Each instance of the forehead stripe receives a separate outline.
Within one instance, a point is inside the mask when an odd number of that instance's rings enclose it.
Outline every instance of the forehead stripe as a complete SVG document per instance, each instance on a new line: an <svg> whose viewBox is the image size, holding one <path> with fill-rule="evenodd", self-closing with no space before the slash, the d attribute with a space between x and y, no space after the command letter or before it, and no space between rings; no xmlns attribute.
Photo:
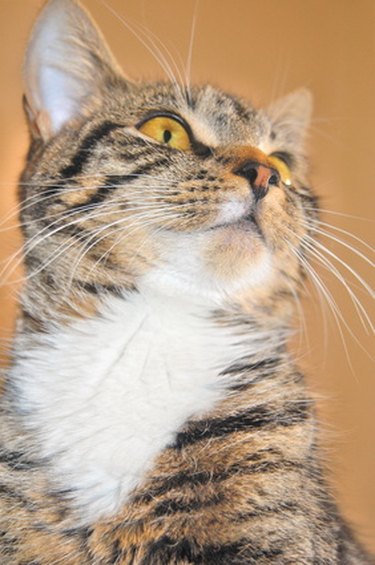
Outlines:
<svg viewBox="0 0 375 565"><path fill-rule="evenodd" d="M163 158L141 165L132 172L126 175L108 175L105 180L105 184L98 187L94 193L90 193L90 197L86 200L70 207L70 210L77 210L81 208L91 207L104 201L107 195L115 190L117 186L129 184L131 181L136 180L142 175L159 166L167 164L168 160L167 158Z"/></svg>
<svg viewBox="0 0 375 565"><path fill-rule="evenodd" d="M81 173L84 166L90 156L90 150L94 148L99 142L115 129L124 127L125 125L106 121L92 131L84 138L78 151L74 156L71 162L71 164L63 168L60 172L60 177L67 179L78 175Z"/></svg>

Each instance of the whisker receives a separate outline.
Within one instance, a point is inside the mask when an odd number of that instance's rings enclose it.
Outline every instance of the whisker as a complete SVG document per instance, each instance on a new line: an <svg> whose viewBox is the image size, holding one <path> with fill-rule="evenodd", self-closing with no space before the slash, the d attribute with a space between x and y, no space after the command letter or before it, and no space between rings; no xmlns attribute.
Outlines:
<svg viewBox="0 0 375 565"><path fill-rule="evenodd" d="M32 195L25 199L10 210L0 223L0 226L4 224L20 214L20 212L24 212L31 207L38 205L56 197L55 185L50 188L51 194L48 194L48 188L45 190L43 195L37 194ZM104 184L96 184L89 186L76 186L78 185L71 186L61 185L60 187L63 193L74 192L82 192L88 190L94 190L102 188L118 188L118 185ZM171 186L175 185L175 181L168 181L163 178L164 186L160 182L153 187L147 184L135 187L139 190L145 189L146 190L151 190L152 188L154 195L158 189L161 194L165 194ZM152 179L154 182L158 180L151 175L142 175L134 175L134 178L139 177ZM8 228L0 231L6 231L12 228ZM148 198L147 192L143 195ZM91 176L89 180L93 180Z"/></svg>
<svg viewBox="0 0 375 565"><path fill-rule="evenodd" d="M114 232L106 233L98 239L96 239L92 244L91 241L104 231L106 231L116 225L121 224L118 230L123 230L123 224L129 220L125 218L121 219L104 226L94 231L89 240L85 242L83 250L81 254L76 261L73 267L73 273L77 270L79 264L91 249L98 244L104 239L110 236ZM137 223L145 217L149 219L149 215L147 212L141 215L135 216L132 217L133 225L135 224L137 229L142 229L148 225L166 217L165 211L161 211L160 214L155 214L150 218L148 222L145 222L138 226ZM103 256L92 266L90 274L100 262ZM125 234L128 237L133 234L135 230L129 232L127 230ZM107 255L113 248L113 244L110 249L103 255ZM128 228L132 226L132 222L126 226ZM72 281L72 275L71 280Z"/></svg>
<svg viewBox="0 0 375 565"><path fill-rule="evenodd" d="M327 209L325 209L319 206L319 211L324 214L329 214L338 216L350 219L353 219L372 223L375 222L375 220L372 219L345 213ZM310 210L315 211L315 208L308 206L305 208Z"/></svg>
<svg viewBox="0 0 375 565"><path fill-rule="evenodd" d="M182 93L181 88L170 64L160 49L156 44L155 37L153 39L148 36L154 35L149 29L146 33L143 27L139 24L132 23L132 25L104 0L100 0L101 2L113 15L117 19L124 25L126 29L132 33L136 38L147 50L154 58L158 63L162 69L164 71L175 88L177 97L186 105L186 101ZM163 46L166 52L170 56L168 50ZM171 63L176 67L173 58ZM180 75L180 72L177 66L177 74ZM162 42L158 40L160 44ZM138 31L135 30L136 27ZM142 33L143 37L140 34Z"/></svg>
<svg viewBox="0 0 375 565"><path fill-rule="evenodd" d="M80 239L82 240L87 237L87 233L83 237L70 237L67 241L60 245L53 255L49 257L48 261L43 263L37 270L29 274L27 278L31 278L39 273L51 264L51 263L77 243ZM91 231L91 235L88 241L85 239L84 245L87 246L92 240L97 235L108 229L108 223L103 226L100 226ZM149 218L150 211L146 209L146 213L143 209L139 214L139 210L136 208L132 210L136 212L132 217L131 221L138 221L144 217ZM153 209L153 218L158 219L158 216L165 214L165 211L160 206L156 209L157 215ZM108 215L107 211L98 210L100 211L90 217L91 220L100 217ZM112 223L113 225L128 222L129 218L122 218ZM70 222L54 231L56 232L77 223L75 220L74 222ZM180 210L182 206L178 205L173 206L169 206L167 211ZM90 248L97 244L106 237L106 233L104 236L94 242L94 243ZM116 210L111 213L122 213L122 211ZM38 240L33 248L40 243ZM43 241L49 235L43 237ZM72 242L67 246L68 241ZM144 225L143 223L140 228Z"/></svg>
<svg viewBox="0 0 375 565"><path fill-rule="evenodd" d="M83 181L87 179L91 180L96 177L92 173L88 174L80 173L79 175L67 176L60 180L57 178L53 178L41 179L33 181L10 181L0 182L0 186L9 186L14 185L14 187L41 187L39 188L48 187L52 182L54 187L59 187L64 188L68 185L66 183L73 181ZM149 178L155 181L162 180L174 183L176 181L169 180L156 174L139 173L139 174L134 173L134 176L138 177ZM103 175L97 175L98 179L103 178ZM86 151L87 152L91 151L88 148ZM124 174L128 174L128 171L124 172ZM84 188L85 184L81 187Z"/></svg>
<svg viewBox="0 0 375 565"><path fill-rule="evenodd" d="M193 13L192 20L190 35L187 57L185 68L185 82L188 94L189 99L191 99L191 79L192 63L193 49L195 37L197 19L197 15L199 0L196 0Z"/></svg>
<svg viewBox="0 0 375 565"><path fill-rule="evenodd" d="M374 252L373 247L368 244L362 239L347 231L325 223L319 222L319 227L311 226L305 224L310 230L320 234L331 239L347 248L351 251L359 256L367 262L373 267L374 265L368 258L357 249L352 246L345 241L335 236L325 229L320 227L322 225L328 226L330 228L352 238L361 244L372 252Z"/></svg>
<svg viewBox="0 0 375 565"><path fill-rule="evenodd" d="M314 248L314 246L310 243L305 241L303 244L308 250L310 254L314 257L330 272L336 277L346 290L350 297L359 317L366 331L367 329L364 319L366 320L369 327L373 330L372 324L368 314L362 303L354 293L347 282L342 275L338 270L324 255Z"/></svg>
<svg viewBox="0 0 375 565"><path fill-rule="evenodd" d="M31 253L33 249L44 242L48 238L66 229L76 225L82 222L82 210L75 210L61 218L64 220L73 216L78 216L78 218L62 225L58 225L61 223L61 219L56 220L45 227L34 236L26 242L25 246L23 247L10 257L0 273L0 278L4 276L6 272L8 277L9 277L13 274L16 268L22 264L25 257ZM103 209L103 204L102 204L97 215L86 217L85 220L89 219L91 220L108 215L108 211ZM125 213L121 210L115 210L110 213ZM8 271L9 266L13 264L12 270ZM51 231L51 227L55 226L59 226ZM18 257L19 259L14 263L14 262ZM128 209L128 212L133 210ZM43 237L40 236L44 233Z"/></svg>
<svg viewBox="0 0 375 565"><path fill-rule="evenodd" d="M48 214L48 219L55 218L59 218L63 219L71 215L76 214L83 214L90 210L99 208L99 206L103 208L109 205L113 206L114 202L110 201L109 203L97 203L97 202L90 204L80 206L79 210L71 209L64 209L58 212L52 214ZM40 219L33 219L26 221L22 221L9 227L0 229L0 233L6 233L4 232L12 231L18 227L22 226L23 228L27 227L31 227L40 223ZM155 195L146 199L151 201L154 200L154 202L146 203L136 205L140 208L143 206L151 209L153 205L156 207L160 205L160 195Z"/></svg>
<svg viewBox="0 0 375 565"><path fill-rule="evenodd" d="M142 229L148 225L152 225L155 221L149 221L151 222L146 222L140 226L136 226L130 233L124 231L121 226L112 231L109 235L110 237L119 231L119 236L116 240L111 246L96 262L90 270L89 274L93 271L96 266L105 261L107 256L111 253L116 246L119 245L126 239L135 233L136 233L137 229ZM155 231L145 236L139 247L137 249L137 254L142 249L145 244L151 237L155 237L155 235L172 223L175 217L171 218L168 222L168 215L163 217L154 219L160 222L161 219L163 221L163 225L161 226ZM130 271L134 260L133 258L133 262L130 262L127 267Z"/></svg>
<svg viewBox="0 0 375 565"><path fill-rule="evenodd" d="M355 375L355 373L350 359L348 347L346 341L341 325L341 322L357 343L359 343L357 339L343 317L332 295L326 287L319 276L310 264L305 259L298 250L291 248L292 252L297 256L317 289L325 299L330 308L338 329L345 353L348 364L353 375Z"/></svg>
<svg viewBox="0 0 375 565"><path fill-rule="evenodd" d="M306 233L305 239L311 242L320 249L332 257L351 273L356 280L361 284L371 297L374 297L374 292L364 279L349 265L326 247L316 240L307 234Z"/></svg>

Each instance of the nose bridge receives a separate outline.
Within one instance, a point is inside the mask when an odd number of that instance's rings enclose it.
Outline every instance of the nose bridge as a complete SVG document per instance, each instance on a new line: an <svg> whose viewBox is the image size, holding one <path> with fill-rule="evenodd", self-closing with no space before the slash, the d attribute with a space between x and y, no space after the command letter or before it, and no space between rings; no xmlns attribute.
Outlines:
<svg viewBox="0 0 375 565"><path fill-rule="evenodd" d="M263 151L258 148L251 146L247 145L241 146L240 145L223 150L223 154L228 160L232 165L232 169L235 170L241 167L246 163L252 162L266 167L273 168L272 162L269 158Z"/></svg>

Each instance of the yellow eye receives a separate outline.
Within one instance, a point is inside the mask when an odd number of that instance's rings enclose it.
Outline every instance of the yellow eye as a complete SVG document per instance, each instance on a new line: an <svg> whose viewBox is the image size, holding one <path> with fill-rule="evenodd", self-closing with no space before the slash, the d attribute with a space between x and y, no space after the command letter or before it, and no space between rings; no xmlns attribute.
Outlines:
<svg viewBox="0 0 375 565"><path fill-rule="evenodd" d="M282 181L285 185L290 186L292 185L292 175L290 169L284 160L279 157L275 154L276 155L270 155L268 158L272 165L276 168L280 175Z"/></svg>
<svg viewBox="0 0 375 565"><path fill-rule="evenodd" d="M186 151L190 149L191 145L189 135L185 127L177 120L168 116L156 116L142 123L138 128L141 133L163 144L165 144L173 148Z"/></svg>

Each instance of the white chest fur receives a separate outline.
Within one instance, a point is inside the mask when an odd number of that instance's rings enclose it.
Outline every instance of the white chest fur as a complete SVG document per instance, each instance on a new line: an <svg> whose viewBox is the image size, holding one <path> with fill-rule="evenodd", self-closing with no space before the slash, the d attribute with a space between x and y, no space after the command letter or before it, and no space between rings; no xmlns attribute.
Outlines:
<svg viewBox="0 0 375 565"><path fill-rule="evenodd" d="M14 377L20 386L22 408L30 410L28 421L39 434L44 455L52 458L56 476L62 487L75 489L74 498L84 523L116 511L133 488L137 485L157 454L172 441L175 433L189 417L210 409L223 394L223 378L218 374L233 361L245 353L244 346L235 345L237 338L225 329L217 327L209 319L208 309L192 308L179 301L166 301L161 297L135 295L128 299L111 298L100 317L79 322L45 336L44 341L16 364Z"/></svg>

